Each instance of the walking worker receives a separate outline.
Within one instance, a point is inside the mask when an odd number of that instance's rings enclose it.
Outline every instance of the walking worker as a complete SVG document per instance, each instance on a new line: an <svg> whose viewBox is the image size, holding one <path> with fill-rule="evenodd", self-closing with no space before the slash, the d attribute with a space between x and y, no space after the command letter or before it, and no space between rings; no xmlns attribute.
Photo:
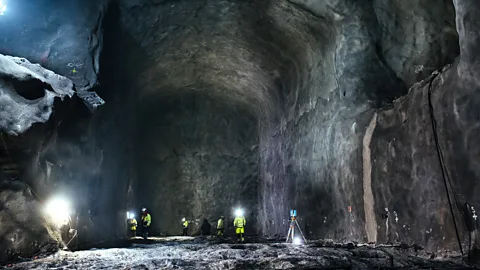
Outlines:
<svg viewBox="0 0 480 270"><path fill-rule="evenodd" d="M189 235L188 234L188 228L189 224L185 217L182 220L182 225L183 231L182 235L185 236Z"/></svg>
<svg viewBox="0 0 480 270"><path fill-rule="evenodd" d="M244 213L242 209L237 209L235 213L236 216L234 220L234 226L236 229L236 233L238 242L244 242L244 234L245 230L246 220L244 216Z"/></svg>
<svg viewBox="0 0 480 270"><path fill-rule="evenodd" d="M217 224L217 238L223 237L224 233L224 216L221 216L218 221Z"/></svg>
<svg viewBox="0 0 480 270"><path fill-rule="evenodd" d="M150 226L151 226L151 216L148 212L146 208L143 208L142 211L142 215L141 219L142 225L143 238L146 239L148 238L148 234Z"/></svg>

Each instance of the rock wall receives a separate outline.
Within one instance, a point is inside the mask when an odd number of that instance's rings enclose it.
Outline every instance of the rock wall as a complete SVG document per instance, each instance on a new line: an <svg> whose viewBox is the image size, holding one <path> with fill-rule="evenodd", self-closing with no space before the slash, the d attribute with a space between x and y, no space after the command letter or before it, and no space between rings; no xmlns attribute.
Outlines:
<svg viewBox="0 0 480 270"><path fill-rule="evenodd" d="M238 108L219 104L217 100L202 94L193 93L187 95L167 97L162 100L152 100L143 102L138 112L136 145L138 152L136 159L139 178L135 190L137 197L137 208L147 207L153 216L152 233L165 233L177 236L181 231L181 219L185 217L192 222L191 233L195 233L205 217L214 227L221 214L227 218L227 226L232 224L235 207L243 207L252 220L256 219L258 176L258 135L255 116ZM250 221L247 229L250 234L256 231Z"/></svg>
<svg viewBox="0 0 480 270"><path fill-rule="evenodd" d="M106 0L89 2L77 1L52 1L44 0L36 1L21 0L17 1L8 1L7 5L8 9L0 19L0 35L2 39L0 43L0 54L12 55L28 59L32 62L37 63L58 74L69 77L74 83L77 90L88 90L97 83L97 75L99 71L99 60L102 44L103 29L101 24L106 10Z"/></svg>
<svg viewBox="0 0 480 270"><path fill-rule="evenodd" d="M102 37L102 24L106 0L85 5L82 1L9 1L7 11L0 19L0 52L25 58L1 56L0 87L2 107L0 125L1 134L0 169L6 175L2 179L2 207L0 214L4 218L1 229L0 262L5 262L16 258L32 256L40 251L53 250L59 246L58 230L46 224L42 211L44 203L52 196L59 194L70 198L74 206L72 226L91 231L95 223L104 231L112 232L102 228L106 218L92 222L92 205L97 204L95 191L101 195L109 188L106 184L101 191L96 184L102 158L95 142L96 133L91 131L99 126L91 123L91 115L88 109L95 109L104 102L90 89L97 84ZM109 238L111 234L100 233L96 235L82 234L84 240L92 242ZM116 224L107 224L109 230ZM76 246L76 238L71 247Z"/></svg>
<svg viewBox="0 0 480 270"><path fill-rule="evenodd" d="M59 235L56 231L54 227L45 220L41 213L36 210L39 208L38 202L30 191L26 188L24 184L18 182L13 184L3 173L1 176L2 180L0 184L0 221L2 225L0 232L0 262L5 262L13 259L20 255L25 257L29 256L33 256L41 252L55 251L59 244L53 239L58 239Z"/></svg>
<svg viewBox="0 0 480 270"><path fill-rule="evenodd" d="M436 1L365 0L193 1L156 1L126 0L107 2L51 1L13 1L7 13L0 17L0 53L22 56L70 79L74 83L67 88L88 102L93 86L108 103L93 116L76 98L64 103L49 97L47 105L27 116L33 120L19 129L15 122L26 118L0 110L2 131L14 136L1 137L6 150L0 152L0 168L28 184L43 197L65 191L76 203L76 219L82 243L124 237L126 211L146 206L154 212L154 233L178 233L181 217L214 221L221 214L229 215L236 204L242 204L247 210L250 230L269 235L286 234L289 209L296 208L300 216L299 221L308 237L376 243L403 242L424 246L429 250L451 249L467 252L479 244L474 210L478 210L478 148L476 144L479 117L477 113L480 64L475 53L479 45L476 24L480 7L474 0ZM43 93L57 93L53 83L44 77L14 77L1 75L1 103L32 106ZM30 195L20 195L19 190L10 192L20 201L30 202ZM48 242L44 229L35 250ZM450 63L454 64L433 77L430 73ZM30 247L19 246L19 254L30 254ZM3 233L8 244L11 233ZM12 79L28 83L13 84ZM36 210L38 204L26 203ZM102 44L105 49L100 59Z"/></svg>
<svg viewBox="0 0 480 270"><path fill-rule="evenodd" d="M460 35L460 56L454 64L443 69L421 84L415 85L410 91L409 95L395 102L395 108L380 113L373 143L375 150L371 156L377 160L372 164L374 173L372 186L376 187L375 198L379 216L383 204L390 211L390 218L378 229L382 238L388 241L402 241L419 242L423 239L425 245L435 250L443 249L460 250L465 253L478 251L478 219L474 215L479 204L478 195L478 148L471 140L478 136L478 124L479 116L475 108L478 103L477 93L480 86L476 78L479 68L478 59L471 54L480 46L474 21L479 17L479 4L474 1L454 1L457 14L457 29ZM389 189L381 191L378 187L388 185Z"/></svg>
<svg viewBox="0 0 480 270"><path fill-rule="evenodd" d="M325 19L332 14L336 31L329 37L339 46L325 53L330 64L321 73L315 69L306 69L304 73L317 75L303 87L296 88L293 95L288 97L281 122L268 134L275 134L276 138L266 138L261 144L268 154L262 157L263 195L263 213L266 219L262 221L265 232L286 231L284 224L289 208L298 208L300 216L300 222L309 236L346 240L383 243L402 242L424 246L429 250L447 249L466 252L471 242L475 242L476 233L472 231L472 210L466 210L465 203L475 207L476 174L475 147L465 148L478 120L472 109L466 108L475 104L474 90L478 87L474 78L477 66L474 55L465 56L474 48L477 36L469 26L478 15L478 7L471 1L455 1L462 54L458 62L443 75L436 77L432 84L432 104L437 123L436 132L432 131L432 117L429 105L429 81L413 86L407 96L394 102L394 108L377 110L376 106L386 107L394 97L399 95L416 80L425 78L410 64L398 64L406 59L424 67L431 65L440 68L454 57L459 45L455 45L456 35L452 32L453 18L450 3L445 2L442 13L451 15L446 21L429 20L430 14L420 12L421 24L400 20L395 23L404 29L415 28L414 32L404 31L405 35L414 35L413 39L407 37L404 46L391 41L390 32L385 33L385 21L393 28L391 18L399 18L405 11L407 4L398 10L395 2L375 2L373 7L361 1L355 4L339 1L317 3L312 1L292 1ZM445 174L438 157L438 147L444 156ZM403 60L394 54L414 53ZM419 26L422 30L422 42L416 39ZM416 53L423 50L430 51L415 58ZM439 147L434 140L434 133L438 135ZM371 21L372 15L376 15L377 22ZM392 79L392 70L399 79ZM389 8L379 13L381 6ZM440 34L436 31L439 27L444 30ZM466 31L462 32L464 23Z"/></svg>

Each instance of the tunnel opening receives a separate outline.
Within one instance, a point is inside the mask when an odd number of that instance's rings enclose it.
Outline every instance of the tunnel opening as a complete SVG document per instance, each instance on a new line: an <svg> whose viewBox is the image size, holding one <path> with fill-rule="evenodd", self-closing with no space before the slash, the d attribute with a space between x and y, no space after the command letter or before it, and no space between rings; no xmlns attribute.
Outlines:
<svg viewBox="0 0 480 270"><path fill-rule="evenodd" d="M197 234L202 221L206 219L214 225L220 216L225 216L228 223L233 222L235 206L245 209L248 220L247 232L254 235L257 231L255 227L258 204L258 168L259 164L257 118L248 111L236 104L227 104L204 93L188 92L142 102L137 114L136 122L138 126L136 138L137 152L136 163L138 174L138 180L135 192L137 196L136 205L149 208L156 221L152 228L152 232L159 235L178 235L181 231L181 218L192 221L191 234Z"/></svg>

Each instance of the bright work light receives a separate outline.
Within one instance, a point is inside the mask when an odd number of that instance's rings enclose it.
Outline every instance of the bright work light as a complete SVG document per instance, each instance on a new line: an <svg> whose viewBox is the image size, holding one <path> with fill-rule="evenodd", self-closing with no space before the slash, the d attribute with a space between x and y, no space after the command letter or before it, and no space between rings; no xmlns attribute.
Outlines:
<svg viewBox="0 0 480 270"><path fill-rule="evenodd" d="M7 5L5 4L4 4L3 0L0 0L0 15L4 15L4 13L5 13L7 9Z"/></svg>
<svg viewBox="0 0 480 270"><path fill-rule="evenodd" d="M302 244L302 240L298 237L295 237L293 240L293 244L296 245L301 245Z"/></svg>
<svg viewBox="0 0 480 270"><path fill-rule="evenodd" d="M241 209L239 208L235 210L235 215L236 217L240 217L244 215L244 213L243 209Z"/></svg>
<svg viewBox="0 0 480 270"><path fill-rule="evenodd" d="M50 219L52 221L59 227L66 225L69 223L70 212L71 212L70 204L66 199L59 197L55 197L46 202L45 209L44 208L45 213Z"/></svg>

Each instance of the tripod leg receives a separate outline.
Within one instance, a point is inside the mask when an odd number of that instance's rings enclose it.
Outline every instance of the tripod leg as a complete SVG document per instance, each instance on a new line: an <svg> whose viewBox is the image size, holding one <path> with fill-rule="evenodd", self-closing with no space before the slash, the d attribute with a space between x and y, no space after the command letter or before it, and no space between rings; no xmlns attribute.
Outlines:
<svg viewBox="0 0 480 270"><path fill-rule="evenodd" d="M291 226L288 231L286 242L288 242L290 236L291 230Z"/></svg>
<svg viewBox="0 0 480 270"><path fill-rule="evenodd" d="M304 240L304 241L306 245L307 241L302 231L301 230L301 229L297 221L295 219L295 222L297 226L297 227L299 230Z"/></svg>

